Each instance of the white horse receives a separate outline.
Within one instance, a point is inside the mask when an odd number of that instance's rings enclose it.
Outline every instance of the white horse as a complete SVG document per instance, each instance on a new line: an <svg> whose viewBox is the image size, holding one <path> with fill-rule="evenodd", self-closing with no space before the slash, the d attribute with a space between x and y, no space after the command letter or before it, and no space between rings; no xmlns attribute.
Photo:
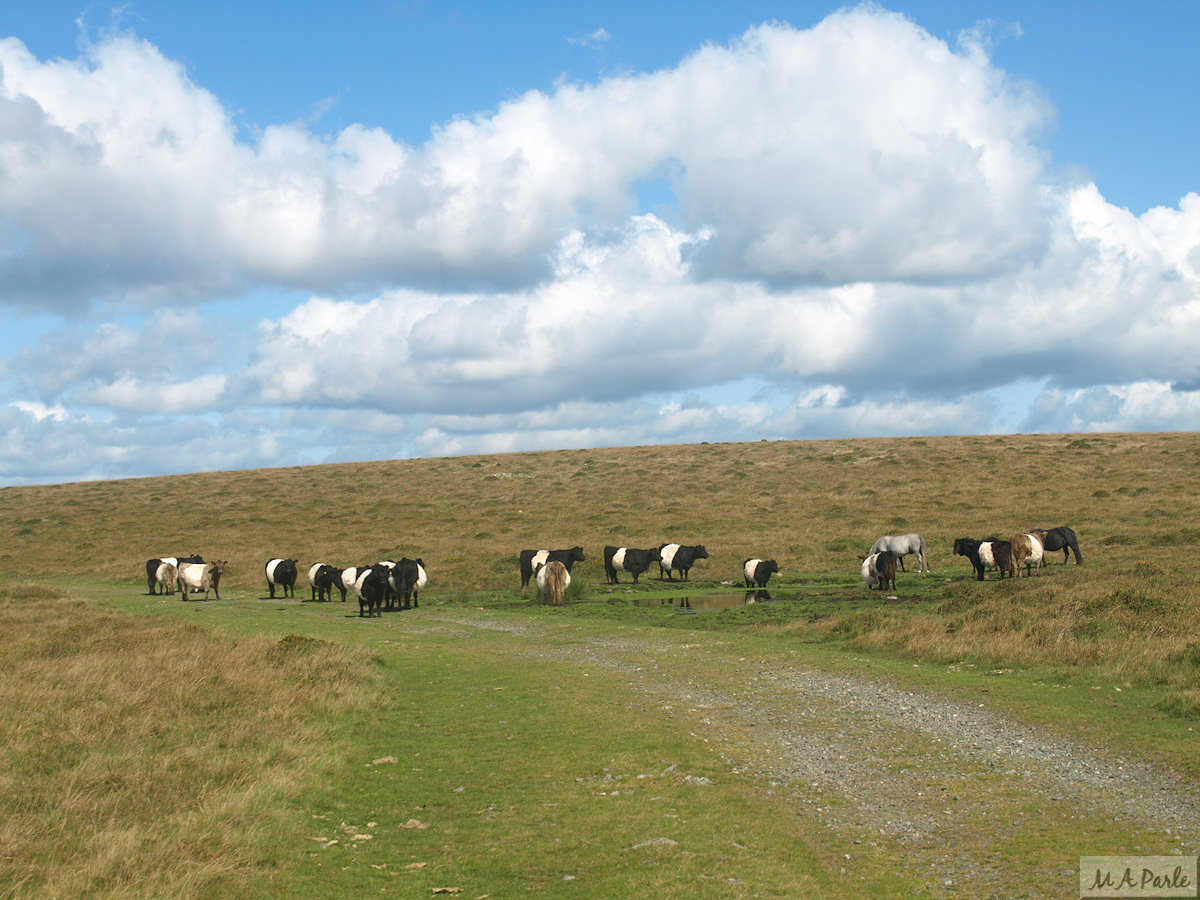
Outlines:
<svg viewBox="0 0 1200 900"><path fill-rule="evenodd" d="M927 557L927 545L925 540L921 535L914 533L901 536L885 535L876 541L868 553L873 554L889 550L899 558L902 571L906 571L903 562L903 557L908 554L916 554L918 561L918 571L925 573L929 572Z"/></svg>

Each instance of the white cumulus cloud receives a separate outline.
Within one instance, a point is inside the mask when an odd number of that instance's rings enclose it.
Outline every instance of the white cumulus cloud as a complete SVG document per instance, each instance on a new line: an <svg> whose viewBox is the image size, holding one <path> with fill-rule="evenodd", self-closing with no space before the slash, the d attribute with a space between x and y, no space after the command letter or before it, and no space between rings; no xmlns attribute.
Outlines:
<svg viewBox="0 0 1200 900"><path fill-rule="evenodd" d="M444 122L418 147L362 123L326 135L301 122L240 131L216 97L152 44L126 34L88 45L78 60L37 60L17 38L0 39L0 307L62 315L64 324L12 349L0 367L0 480L79 477L420 454L675 441L958 432L1196 427L1200 361L1200 195L1137 216L1106 201L1098 184L1057 182L1039 135L1054 114L1047 99L992 64L982 31L952 47L905 17L869 5L838 11L811 28L760 24L729 43L703 45L673 67L523 93L489 111ZM256 291L287 290L306 297L285 311L229 313ZM1028 410L1002 420L996 394L1015 384L1045 385ZM667 184L670 200L650 215L639 208L639 186ZM161 448L164 428L176 436L171 454Z"/></svg>

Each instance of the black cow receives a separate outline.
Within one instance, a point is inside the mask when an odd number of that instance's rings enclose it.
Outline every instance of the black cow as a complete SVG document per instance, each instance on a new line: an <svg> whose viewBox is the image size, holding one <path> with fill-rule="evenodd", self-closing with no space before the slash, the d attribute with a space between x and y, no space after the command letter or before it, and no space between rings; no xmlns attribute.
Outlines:
<svg viewBox="0 0 1200 900"><path fill-rule="evenodd" d="M294 598L294 588L297 577L297 560L275 558L268 561L265 565L265 573L271 599L275 599L275 590L276 586L282 587L284 599L290 596Z"/></svg>
<svg viewBox="0 0 1200 900"><path fill-rule="evenodd" d="M689 580L689 570L697 559L707 559L708 555L703 545L689 546L683 546L676 544L663 544L659 549L660 580L663 580L664 572L669 580L673 580L673 572L678 570L681 574L681 580L685 581Z"/></svg>
<svg viewBox="0 0 1200 900"><path fill-rule="evenodd" d="M386 565L377 564L368 568L360 569L354 588L359 598L359 617L382 616L382 609L386 593L389 587L389 578L392 570Z"/></svg>
<svg viewBox="0 0 1200 900"><path fill-rule="evenodd" d="M147 577L149 593L156 596L158 583L157 575L160 565L166 562L177 566L192 563L204 563L203 558L197 554L189 557L177 558L168 557L164 558L156 558L147 560L145 566ZM166 587L162 593L166 592Z"/></svg>
<svg viewBox="0 0 1200 900"><path fill-rule="evenodd" d="M355 590L357 580L372 567L368 565L363 566L352 566L341 569L341 575L339 581L336 585L341 591L343 603L346 598L347 591Z"/></svg>
<svg viewBox="0 0 1200 900"><path fill-rule="evenodd" d="M771 574L780 572L775 560L763 560L755 558L744 560L743 571L746 588L756 587L761 589L766 587Z"/></svg>
<svg viewBox="0 0 1200 900"><path fill-rule="evenodd" d="M555 560L563 563L569 574L574 562L581 562L585 561L584 551L580 546L565 550L523 550L520 554L520 567L523 591L533 575L537 564L544 564L550 561Z"/></svg>
<svg viewBox="0 0 1200 900"><path fill-rule="evenodd" d="M985 566L979 556L979 547L982 542L971 538L959 538L954 540L953 555L959 555L967 557L971 563L977 576L977 581L983 581Z"/></svg>
<svg viewBox="0 0 1200 900"><path fill-rule="evenodd" d="M955 540L952 554L966 556L973 565L978 581L984 581L984 572L987 567L993 565L998 568L1002 579L1007 571L1010 577L1014 575L1014 566L1011 542L994 539L987 541L981 541L970 538L960 538Z"/></svg>
<svg viewBox="0 0 1200 900"><path fill-rule="evenodd" d="M418 561L403 557L395 566L391 573L392 583L397 597L403 609L411 609L414 605L419 608L419 603L415 602L423 570Z"/></svg>
<svg viewBox="0 0 1200 900"><path fill-rule="evenodd" d="M648 570L651 565L658 560L658 549L649 549L645 550L607 546L604 552L604 563L608 584L619 584L618 571L623 570L631 573L633 577L633 583L637 585L640 574Z"/></svg>
<svg viewBox="0 0 1200 900"><path fill-rule="evenodd" d="M319 600L323 601L332 599L332 590L334 586L342 587L340 583L341 575L341 570L324 563L317 563L310 567L308 574L313 601ZM344 588L342 588L344 601Z"/></svg>
<svg viewBox="0 0 1200 900"><path fill-rule="evenodd" d="M397 595L395 590L394 571L396 563L390 560L382 560L373 565L385 567L388 571L388 575L383 597L384 609L391 611L396 608Z"/></svg>
<svg viewBox="0 0 1200 900"><path fill-rule="evenodd" d="M1077 565L1082 563L1082 558L1079 549L1076 534L1070 527L1062 526L1051 529L1037 529L1030 532L1039 536L1045 552L1054 552L1060 550L1064 552L1064 566L1067 562L1071 551L1073 551Z"/></svg>

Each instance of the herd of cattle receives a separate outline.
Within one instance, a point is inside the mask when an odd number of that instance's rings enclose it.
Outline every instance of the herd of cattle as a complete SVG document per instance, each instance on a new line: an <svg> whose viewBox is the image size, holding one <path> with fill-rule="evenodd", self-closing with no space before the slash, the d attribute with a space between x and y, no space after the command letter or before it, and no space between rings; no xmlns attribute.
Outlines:
<svg viewBox="0 0 1200 900"><path fill-rule="evenodd" d="M419 608L418 597L428 580L423 560L403 558L399 562L383 561L370 565L341 568L317 562L307 570L313 600L332 600L332 591L337 588L344 603L350 590L358 597L360 616L381 616L384 610ZM954 541L953 553L969 559L980 582L987 568L997 569L1001 578L1041 568L1045 554L1063 550L1065 565L1073 551L1077 565L1082 562L1077 536L1069 526L1034 530L1014 535L1011 540L959 538ZM676 572L686 582L695 561L709 558L704 545L689 546L671 543L648 549L607 546L603 554L607 584L618 584L620 571L631 574L633 582L657 563L660 580L673 580ZM184 594L203 591L205 601L211 589L219 600L219 583L226 561L205 562L199 555L187 557L165 557L146 560L146 571L149 594ZM897 570L905 571L904 556L916 555L919 572L929 572L927 543L920 534L881 537L867 553L859 555L862 579L868 588L894 589ZM560 550L523 550L519 557L522 591L533 579L546 602L562 605L573 564L587 559L581 546ZM276 558L265 563L264 573L271 599L279 587L285 597L294 597L298 570L297 560ZM772 574L780 572L775 560L747 558L742 569L746 588L765 589Z"/></svg>
<svg viewBox="0 0 1200 900"><path fill-rule="evenodd" d="M604 566L607 584L619 584L619 572L630 573L636 585L640 576L657 563L660 580L674 580L675 573L679 573L681 581L688 581L690 571L697 560L710 558L703 544L691 546L670 543L647 549L607 546L604 551ZM569 549L555 550L524 550L519 555L522 591L534 577L544 597L552 603L561 603L561 596L552 594L554 580L565 576L565 584L569 584L571 568L575 562L586 561L582 547L577 546ZM765 588L771 575L780 572L776 561L750 558L743 561L743 574L747 588ZM543 586L548 578L551 588ZM543 575L552 570L556 575Z"/></svg>
<svg viewBox="0 0 1200 900"><path fill-rule="evenodd" d="M419 592L428 582L423 560L403 558L399 562L383 561L372 565L341 568L322 563L314 563L307 571L313 600L332 600L332 590L338 589L343 603L349 590L359 598L359 616L381 616L384 609L393 610L401 603L404 610L419 606ZM182 558L168 557L147 559L146 570L149 593L174 594L177 588L185 600L190 592L203 590L205 601L211 588L219 601L219 582L227 561L206 562L198 555ZM298 560L275 558L265 563L264 572L270 596L274 600L276 588L282 589L283 597L295 597L295 585L298 575Z"/></svg>
<svg viewBox="0 0 1200 900"><path fill-rule="evenodd" d="M674 580L674 573L679 572L682 581L688 580L690 570L697 560L709 558L704 545L688 546L672 543L660 545L657 549L639 549L608 546L604 552L604 566L608 584L619 583L618 573L622 571L630 573L637 585L639 576L657 563L660 577ZM553 562L561 562L568 573L575 562L584 561L585 557L581 547L577 546L567 550L525 550L519 553L522 589L526 587L539 568Z"/></svg>

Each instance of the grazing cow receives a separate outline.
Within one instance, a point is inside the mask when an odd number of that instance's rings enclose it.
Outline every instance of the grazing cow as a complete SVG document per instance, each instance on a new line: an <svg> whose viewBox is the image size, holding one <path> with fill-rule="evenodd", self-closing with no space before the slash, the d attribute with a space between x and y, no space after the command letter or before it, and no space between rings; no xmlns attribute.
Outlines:
<svg viewBox="0 0 1200 900"><path fill-rule="evenodd" d="M1039 537L1045 553L1060 551L1064 552L1063 566L1067 563L1071 552L1073 551L1077 566L1083 562L1079 549L1076 534L1070 527L1062 526L1051 529L1036 529L1029 532Z"/></svg>
<svg viewBox="0 0 1200 900"><path fill-rule="evenodd" d="M604 552L604 563L608 584L619 584L618 572L622 570L632 573L633 583L637 585L640 574L648 570L651 565L659 559L659 553L657 549L649 549L645 550L607 546Z"/></svg>
<svg viewBox="0 0 1200 900"><path fill-rule="evenodd" d="M373 566L359 568L357 577L354 583L354 589L359 599L359 617L382 617L382 609L386 593L388 589L388 580L392 570L387 565L377 564Z"/></svg>
<svg viewBox="0 0 1200 900"><path fill-rule="evenodd" d="M409 609L413 607L419 584L424 585L421 580L423 569L417 560L402 558L391 571L391 584L397 598L403 609ZM419 602L415 604L419 608Z"/></svg>
<svg viewBox="0 0 1200 900"><path fill-rule="evenodd" d="M952 554L969 558L978 580L983 582L985 566L979 555L979 547L981 542L972 538L963 537L955 539Z"/></svg>
<svg viewBox="0 0 1200 900"><path fill-rule="evenodd" d="M1011 577L1015 574L1012 559L1012 549L1010 541L1002 541L995 537L992 537L979 543L979 558L985 567L993 567L998 570L1001 580L1006 573Z"/></svg>
<svg viewBox="0 0 1200 900"><path fill-rule="evenodd" d="M703 545L687 546L675 544L663 544L659 549L660 581L665 573L668 580L673 580L673 571L681 572L681 580L685 581L689 580L689 570L698 559L707 559L708 555Z"/></svg>
<svg viewBox="0 0 1200 900"><path fill-rule="evenodd" d="M182 558L171 557L148 559L145 565L149 592L152 596L157 593L156 587L161 583L158 579L159 566L166 563L176 566L186 563L204 563L202 557L198 555L193 556ZM172 585L171 593L175 589Z"/></svg>
<svg viewBox="0 0 1200 900"><path fill-rule="evenodd" d="M563 563L569 573L574 563L586 561L582 547L577 546L570 549L562 550L523 550L520 554L520 566L522 585L522 591L526 588L538 563L543 565L554 559Z"/></svg>
<svg viewBox="0 0 1200 900"><path fill-rule="evenodd" d="M172 562L168 562L164 561L158 566L156 574L156 580L158 584L162 585L164 594L174 594L177 577L177 565Z"/></svg>
<svg viewBox="0 0 1200 900"><path fill-rule="evenodd" d="M381 566L386 568L388 572L383 599L384 609L390 611L395 609L396 593L393 575L396 563L390 560L384 560L376 563L375 566Z"/></svg>
<svg viewBox="0 0 1200 900"><path fill-rule="evenodd" d="M209 590L215 592L216 599L220 601L219 592L219 581L226 565L226 561L217 561L208 563L188 563L180 564L177 568L177 583L184 600L188 599L189 590L204 591L204 600L207 601Z"/></svg>
<svg viewBox="0 0 1200 900"><path fill-rule="evenodd" d="M265 573L271 599L275 599L275 588L279 585L283 590L283 597L286 598L290 595L294 599L294 589L297 576L297 560L275 558L268 561L265 565Z"/></svg>
<svg viewBox="0 0 1200 900"><path fill-rule="evenodd" d="M755 558L744 560L743 569L746 588L756 587L761 589L766 587L771 574L780 572L775 560L763 560Z"/></svg>
<svg viewBox="0 0 1200 900"><path fill-rule="evenodd" d="M346 600L346 592L355 590L355 585L360 576L366 571L370 569L370 566L355 566L346 568L341 571L340 583L339 585L342 595L342 601Z"/></svg>
<svg viewBox="0 0 1200 900"><path fill-rule="evenodd" d="M552 560L543 565L539 564L535 571L536 580L544 602L548 602L552 605L563 605L565 601L565 592L570 582L570 576L564 564L556 560Z"/></svg>
<svg viewBox="0 0 1200 900"><path fill-rule="evenodd" d="M878 552L858 555L863 562L861 569L862 578L869 588L876 586L882 591L890 586L893 591L896 587L896 574L899 557L891 551L885 550Z"/></svg>
<svg viewBox="0 0 1200 900"><path fill-rule="evenodd" d="M918 562L918 571L923 574L929 572L927 546L925 539L919 534L912 533L902 536L885 535L876 541L869 552L873 554L888 550L897 556L901 571L906 571L903 561L904 556L910 554L916 555Z"/></svg>
<svg viewBox="0 0 1200 900"><path fill-rule="evenodd" d="M316 563L307 570L311 588L312 600L319 600L324 601L332 599L332 590L335 585L341 588L343 595L342 599L345 601L344 588L341 584L341 570L324 563Z"/></svg>
<svg viewBox="0 0 1200 900"><path fill-rule="evenodd" d="M1012 560L1017 576L1020 576L1022 565L1026 570L1026 576L1030 575L1032 566L1036 565L1039 575L1044 555L1042 544L1036 536L1030 533L1016 534L1011 540L1012 550Z"/></svg>

